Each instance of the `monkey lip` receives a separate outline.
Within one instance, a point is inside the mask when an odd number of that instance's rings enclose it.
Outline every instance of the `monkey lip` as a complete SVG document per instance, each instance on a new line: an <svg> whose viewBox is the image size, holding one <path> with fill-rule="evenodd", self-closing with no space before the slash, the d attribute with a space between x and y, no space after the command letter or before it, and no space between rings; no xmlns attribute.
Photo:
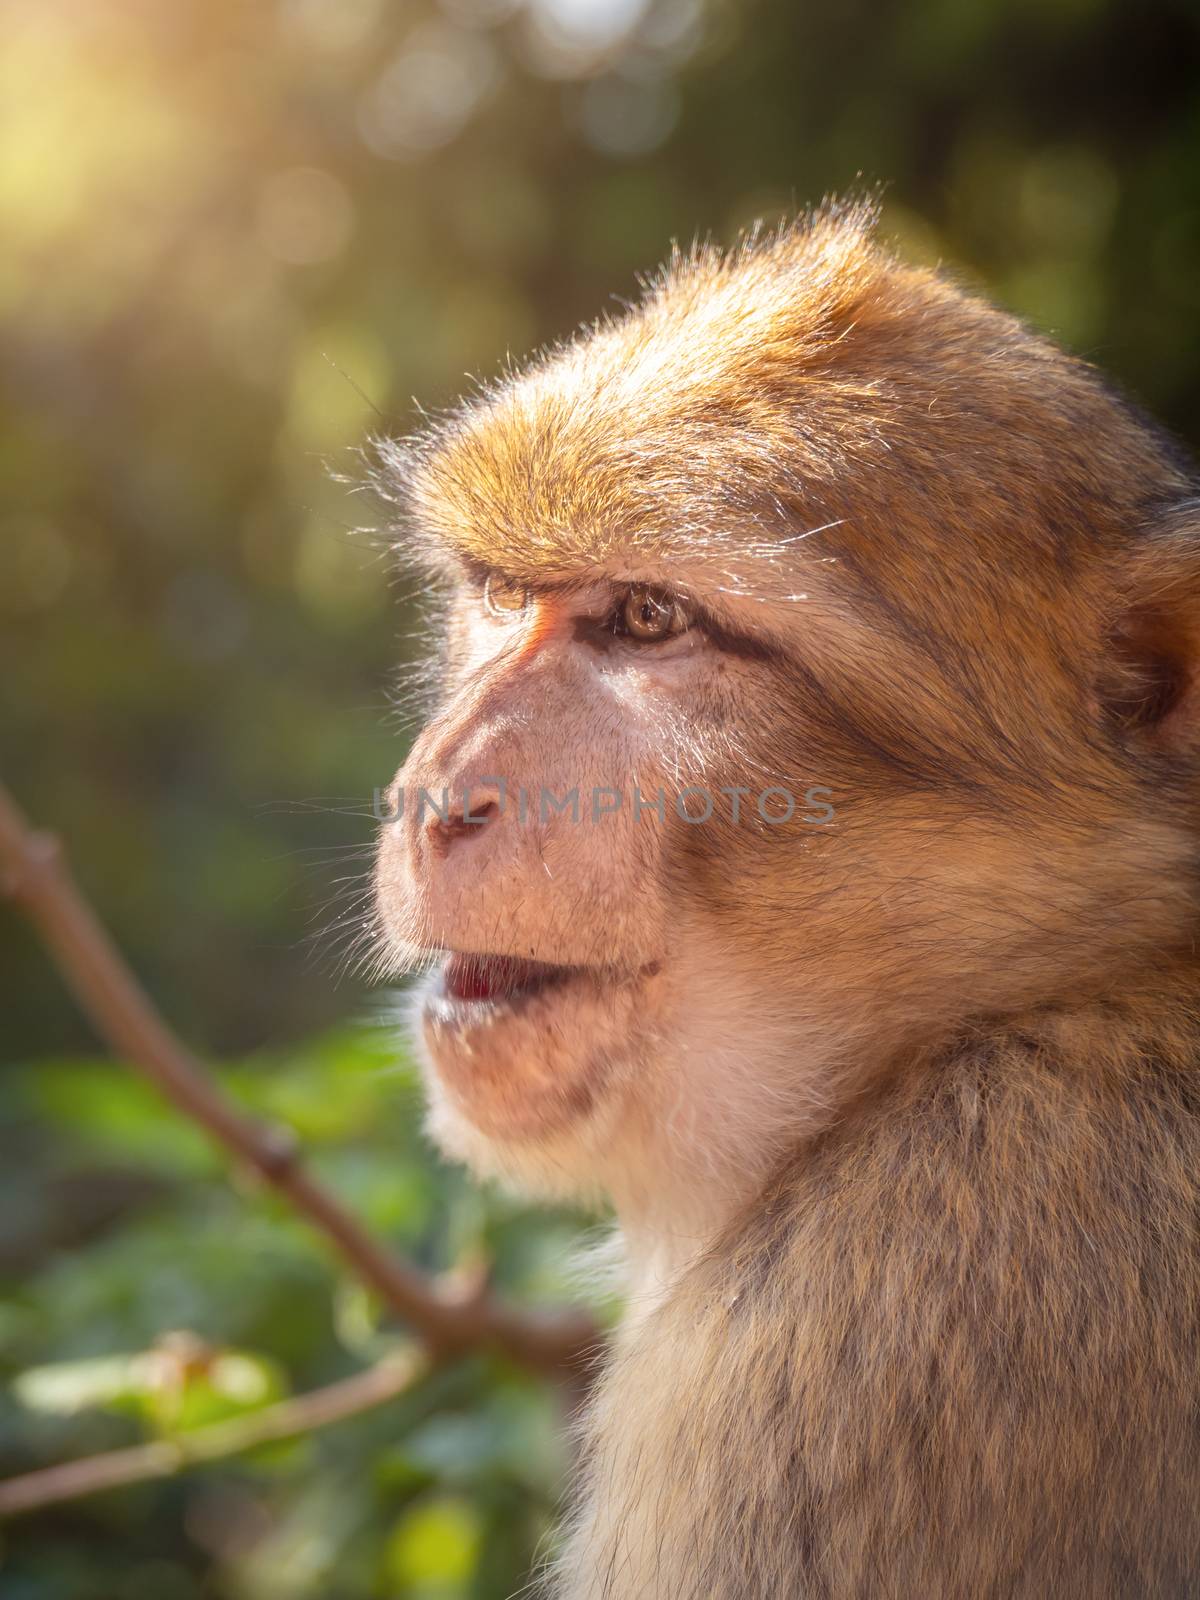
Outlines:
<svg viewBox="0 0 1200 1600"><path fill-rule="evenodd" d="M566 982L581 969L555 965L515 957L474 953L452 953L443 969L442 986L445 997L451 1001L485 1003L508 1002L536 995Z"/></svg>
<svg viewBox="0 0 1200 1600"><path fill-rule="evenodd" d="M594 999L625 991L631 994L645 981L657 977L663 964L655 960L640 968L551 964L514 956L475 952L451 952L441 967L436 983L424 993L423 1009L427 1023L453 1031L495 1026L506 1020L531 1018L544 1023L562 1004L588 996Z"/></svg>

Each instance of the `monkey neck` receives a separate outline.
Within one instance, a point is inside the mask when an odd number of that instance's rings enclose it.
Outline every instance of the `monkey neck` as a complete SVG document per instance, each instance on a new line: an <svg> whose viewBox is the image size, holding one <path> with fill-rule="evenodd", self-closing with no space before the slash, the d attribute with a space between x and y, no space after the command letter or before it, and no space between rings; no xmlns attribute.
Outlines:
<svg viewBox="0 0 1200 1600"><path fill-rule="evenodd" d="M670 1294L675 1284L749 1200L747 1196L702 1227L695 1222L684 1229L640 1216L628 1221L618 1212L625 1262L625 1307L622 1330L626 1337Z"/></svg>
<svg viewBox="0 0 1200 1600"><path fill-rule="evenodd" d="M1035 1062L1040 1054L1060 1067L1088 1073L1129 1073L1149 1059L1186 1071L1200 1071L1200 956L1164 959L1158 973L1135 970L1100 990L1040 1003L1009 1015L968 1018L922 1037L879 1042L869 1060L852 1063L832 1050L816 1064L838 1090L823 1102L807 1095L801 1114L785 1123L779 1136L748 1144L753 1122L743 1121L723 1144L709 1143L702 1159L674 1138L653 1138L653 1130L643 1129L640 1154L609 1187L626 1252L628 1293L627 1332L667 1296L680 1277L775 1180L781 1168L794 1162L830 1128L865 1114L897 1084L945 1074L960 1057L1018 1046ZM725 1081L746 1083L735 1062L723 1061L717 1070ZM808 1058L792 1070L800 1077L813 1075L814 1062Z"/></svg>
<svg viewBox="0 0 1200 1600"><path fill-rule="evenodd" d="M828 1046L819 1038L793 1040L789 1049L716 1049L680 1065L680 1081L663 1103L640 1108L618 1161L605 1175L605 1188L617 1214L627 1267L627 1327L660 1302L683 1272L769 1184L778 1168L840 1115L849 1097L844 1089L830 1094L829 1086L845 1083L849 1068L831 1029ZM870 1059L891 1060L895 1054L881 1043Z"/></svg>

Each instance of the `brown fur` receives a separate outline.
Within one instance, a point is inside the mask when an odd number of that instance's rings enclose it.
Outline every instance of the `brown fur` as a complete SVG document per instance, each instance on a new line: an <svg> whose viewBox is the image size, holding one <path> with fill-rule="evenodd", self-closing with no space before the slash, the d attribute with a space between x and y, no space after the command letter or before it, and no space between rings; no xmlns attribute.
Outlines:
<svg viewBox="0 0 1200 1600"><path fill-rule="evenodd" d="M385 446L386 481L416 537L460 583L455 638L467 628L471 574L496 569L568 605L588 585L656 581L707 608L713 645L686 690L647 667L639 688L665 769L695 783L828 783L838 822L822 834L673 821L636 868L672 913L641 925L629 912L629 879L559 905L564 877L531 889L608 970L629 950L664 959L646 1048L630 1059L604 1056L605 1120L546 1160L582 1189L612 1193L638 1256L671 1259L624 1333L589 1419L586 1478L556 1591L572 1600L1000 1600L1200 1593L1200 1026L1195 1015L1200 531L1191 473L1171 444L1082 364L938 276L899 265L871 240L869 212L849 206L723 256L709 248L676 260L639 307L505 381L408 446ZM605 750L607 721L571 709L588 667L556 622L492 661L452 649L454 696L413 770L457 771L472 737L493 760L557 761L563 749ZM486 1066L484 1041L455 1060L463 1128L445 1141L483 1166L501 1125L501 1171L535 1162L532 1133L510 1097L573 1080L557 1055L527 1080ZM709 972L721 984L732 1045L699 1045L684 1025ZM567 1106L565 1087L544 1136L594 1111ZM484 1092L507 1095L503 1119L482 1113Z"/></svg>
<svg viewBox="0 0 1200 1600"><path fill-rule="evenodd" d="M1079 1018L1045 1014L1019 1033L998 1029L908 1072L789 1161L763 1195L741 1213L616 1359L592 1417L588 1488L602 1514L579 1533L567 1593L658 1600L803 1597L807 1600L1054 1600L1193 1595L1200 1580L1197 1237L1200 1158L1195 1019L1182 995L1165 990Z"/></svg>

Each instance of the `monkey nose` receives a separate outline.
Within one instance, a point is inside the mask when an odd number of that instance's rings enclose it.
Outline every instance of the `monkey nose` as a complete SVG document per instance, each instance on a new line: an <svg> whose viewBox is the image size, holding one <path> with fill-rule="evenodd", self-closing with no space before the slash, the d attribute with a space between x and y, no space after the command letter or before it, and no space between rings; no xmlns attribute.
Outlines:
<svg viewBox="0 0 1200 1600"><path fill-rule="evenodd" d="M503 794L493 785L477 785L460 791L457 798L447 798L444 808L435 808L425 825L425 835L435 855L444 856L459 842L478 835L503 814Z"/></svg>

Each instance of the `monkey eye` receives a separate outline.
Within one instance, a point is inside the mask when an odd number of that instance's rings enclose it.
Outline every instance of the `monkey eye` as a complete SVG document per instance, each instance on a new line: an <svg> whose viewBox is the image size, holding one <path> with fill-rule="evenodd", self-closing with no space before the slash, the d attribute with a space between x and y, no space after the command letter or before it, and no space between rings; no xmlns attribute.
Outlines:
<svg viewBox="0 0 1200 1600"><path fill-rule="evenodd" d="M639 642L647 643L660 642L686 631L690 624L690 616L681 602L672 596L643 585L636 585L629 590L618 606L614 619L614 631Z"/></svg>
<svg viewBox="0 0 1200 1600"><path fill-rule="evenodd" d="M493 615L510 614L524 610L529 604L529 591L517 581L492 572L487 578L483 592L484 607Z"/></svg>

